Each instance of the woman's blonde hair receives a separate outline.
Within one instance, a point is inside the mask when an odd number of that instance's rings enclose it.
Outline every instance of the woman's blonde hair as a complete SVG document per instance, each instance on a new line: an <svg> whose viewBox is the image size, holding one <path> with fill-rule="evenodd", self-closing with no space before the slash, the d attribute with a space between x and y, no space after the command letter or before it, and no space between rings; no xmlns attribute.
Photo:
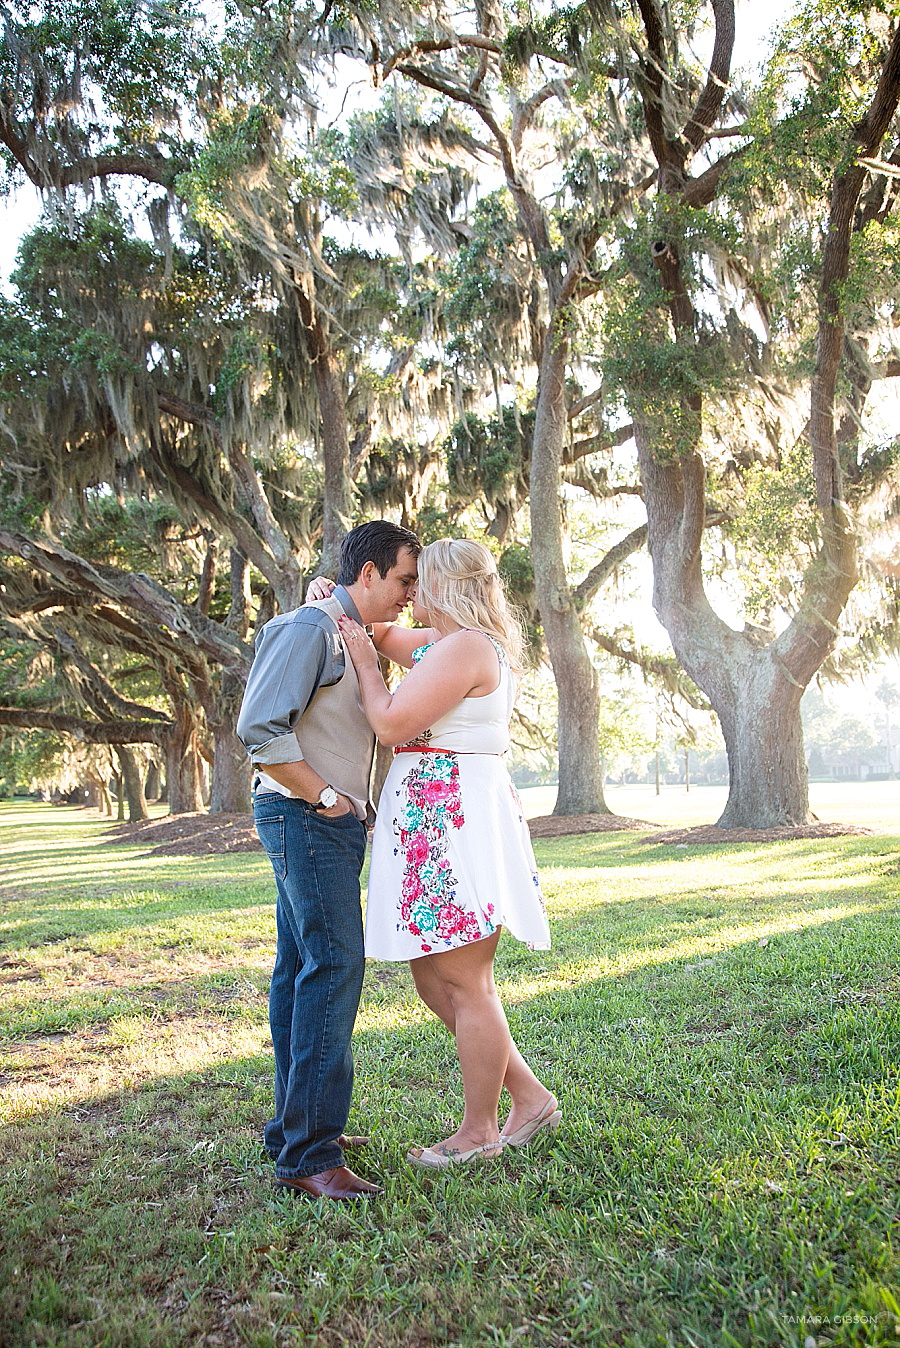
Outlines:
<svg viewBox="0 0 900 1348"><path fill-rule="evenodd" d="M505 652L515 673L522 673L524 640L520 621L508 602L493 556L483 544L469 540L440 539L425 546L418 559L418 602L433 616L446 615L462 627L486 632L498 642Z"/></svg>

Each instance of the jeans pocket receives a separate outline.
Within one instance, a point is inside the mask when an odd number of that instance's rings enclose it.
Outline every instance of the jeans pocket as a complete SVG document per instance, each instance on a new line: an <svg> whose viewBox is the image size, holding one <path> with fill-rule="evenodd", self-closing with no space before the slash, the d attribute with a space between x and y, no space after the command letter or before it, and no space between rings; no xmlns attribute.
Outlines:
<svg viewBox="0 0 900 1348"><path fill-rule="evenodd" d="M271 862L276 878L283 881L287 874L285 839L285 816L270 816L265 818L257 818L255 822L259 839Z"/></svg>

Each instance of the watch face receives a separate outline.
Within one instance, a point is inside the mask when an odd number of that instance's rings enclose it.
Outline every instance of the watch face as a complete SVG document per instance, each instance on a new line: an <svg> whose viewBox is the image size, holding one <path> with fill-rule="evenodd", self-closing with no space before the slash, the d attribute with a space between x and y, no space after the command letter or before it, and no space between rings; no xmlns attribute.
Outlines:
<svg viewBox="0 0 900 1348"><path fill-rule="evenodd" d="M319 803L326 808L330 808L337 802L337 792L332 786L326 786L320 794Z"/></svg>

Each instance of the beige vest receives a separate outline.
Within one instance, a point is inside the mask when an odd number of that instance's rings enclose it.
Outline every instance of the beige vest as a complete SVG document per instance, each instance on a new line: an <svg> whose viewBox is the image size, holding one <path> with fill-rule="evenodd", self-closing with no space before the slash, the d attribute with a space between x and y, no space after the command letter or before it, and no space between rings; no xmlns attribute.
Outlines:
<svg viewBox="0 0 900 1348"><path fill-rule="evenodd" d="M376 739L363 710L356 671L347 655L344 674L336 684L319 688L294 728L303 756L313 769L337 790L352 801L357 815L362 820L374 819L374 811L369 799L369 786ZM323 610L335 621L344 611L338 600L330 597L307 605Z"/></svg>

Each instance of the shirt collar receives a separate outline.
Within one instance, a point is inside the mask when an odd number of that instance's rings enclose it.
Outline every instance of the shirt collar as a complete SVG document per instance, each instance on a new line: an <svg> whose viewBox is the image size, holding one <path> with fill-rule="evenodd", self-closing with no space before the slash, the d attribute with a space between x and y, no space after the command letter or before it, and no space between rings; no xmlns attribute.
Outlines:
<svg viewBox="0 0 900 1348"><path fill-rule="evenodd" d="M362 626L365 626L357 608L351 596L344 586L340 585L336 585L332 593L334 598L338 600L347 615Z"/></svg>

